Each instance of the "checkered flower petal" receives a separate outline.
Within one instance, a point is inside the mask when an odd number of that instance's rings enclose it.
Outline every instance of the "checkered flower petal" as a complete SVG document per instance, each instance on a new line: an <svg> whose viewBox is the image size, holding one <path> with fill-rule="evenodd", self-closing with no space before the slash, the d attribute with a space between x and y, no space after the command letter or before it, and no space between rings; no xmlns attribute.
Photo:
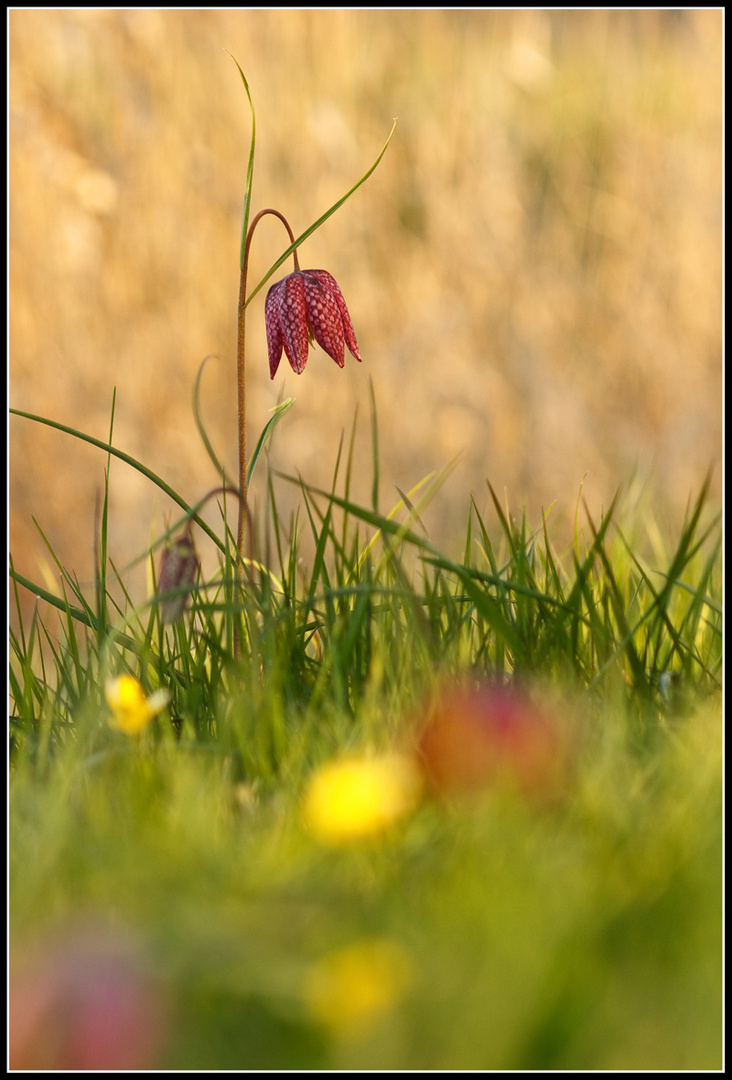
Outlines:
<svg viewBox="0 0 732 1080"><path fill-rule="evenodd" d="M311 270L306 272L313 277L328 291L335 301L341 317L345 339L345 343L354 357L361 363L361 357L353 325L342 293L336 281L331 274L323 270Z"/></svg>
<svg viewBox="0 0 732 1080"><path fill-rule="evenodd" d="M312 339L341 367L345 366L345 345L360 363L361 358L353 326L344 298L334 278L325 270L306 270L293 272L269 289L265 304L265 318L271 379L275 375L279 365L283 348L293 370L298 374L303 372L307 359L309 344Z"/></svg>
<svg viewBox="0 0 732 1080"><path fill-rule="evenodd" d="M309 345L306 305L305 286L302 274L293 273L269 289L265 304L265 320L267 332L270 372L271 378L275 375L281 358L283 346L291 366L298 375L303 372L307 360Z"/></svg>

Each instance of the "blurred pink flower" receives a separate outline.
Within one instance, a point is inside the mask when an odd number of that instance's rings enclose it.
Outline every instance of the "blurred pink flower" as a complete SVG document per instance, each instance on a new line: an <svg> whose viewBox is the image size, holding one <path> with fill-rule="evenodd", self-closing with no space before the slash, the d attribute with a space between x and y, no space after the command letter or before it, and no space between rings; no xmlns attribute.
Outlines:
<svg viewBox="0 0 732 1080"><path fill-rule="evenodd" d="M332 275L323 270L312 269L293 272L270 288L265 303L265 318L271 379L275 376L281 358L283 347L292 368L298 374L302 373L307 362L309 345L313 340L342 368L345 362L345 345L360 363L361 358L351 318L341 291Z"/></svg>
<svg viewBox="0 0 732 1080"><path fill-rule="evenodd" d="M139 1070L153 1067L167 1035L167 1003L148 975L140 946L127 937L98 928L84 928L72 931L33 958L14 958L9 983L9 1049L11 1070Z"/></svg>

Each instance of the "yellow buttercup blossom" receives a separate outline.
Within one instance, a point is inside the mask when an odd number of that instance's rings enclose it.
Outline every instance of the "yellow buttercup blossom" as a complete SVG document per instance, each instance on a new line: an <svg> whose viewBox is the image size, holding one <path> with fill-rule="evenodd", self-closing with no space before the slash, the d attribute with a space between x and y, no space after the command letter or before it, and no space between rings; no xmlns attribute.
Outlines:
<svg viewBox="0 0 732 1080"><path fill-rule="evenodd" d="M304 983L303 994L306 1006L312 1017L336 1034L350 1035L362 1032L397 1005L412 981L412 966L409 956L401 945L388 939L372 939L360 941L322 957L311 966Z"/></svg>
<svg viewBox="0 0 732 1080"><path fill-rule="evenodd" d="M334 761L320 768L312 778L305 794L303 808L305 821L312 833L324 843L337 845L360 840L379 834L415 808L420 795L421 777L414 763L407 757L397 754L389 754L378 757L350 757Z"/></svg>
<svg viewBox="0 0 732 1080"><path fill-rule="evenodd" d="M113 715L110 719L109 724L129 735L139 734L147 725L153 717L163 710L170 701L170 695L167 690L159 689L147 697L139 681L128 674L106 680L105 686L105 697Z"/></svg>

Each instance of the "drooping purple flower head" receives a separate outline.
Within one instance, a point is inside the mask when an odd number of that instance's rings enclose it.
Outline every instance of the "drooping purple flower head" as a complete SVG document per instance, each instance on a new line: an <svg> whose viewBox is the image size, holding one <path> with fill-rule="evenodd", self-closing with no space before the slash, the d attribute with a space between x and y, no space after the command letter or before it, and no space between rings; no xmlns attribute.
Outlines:
<svg viewBox="0 0 732 1080"><path fill-rule="evenodd" d="M165 546L162 553L158 581L158 593L161 598L161 617L163 624L173 623L183 614L198 571L199 563L190 528L174 542ZM165 595L172 592L171 596Z"/></svg>
<svg viewBox="0 0 732 1080"><path fill-rule="evenodd" d="M292 369L299 375L305 369L310 340L314 339L321 347L341 368L345 364L345 345L360 363L361 358L352 322L342 293L334 278L325 270L295 271L269 288L265 304L265 318L271 379L275 376L284 349Z"/></svg>

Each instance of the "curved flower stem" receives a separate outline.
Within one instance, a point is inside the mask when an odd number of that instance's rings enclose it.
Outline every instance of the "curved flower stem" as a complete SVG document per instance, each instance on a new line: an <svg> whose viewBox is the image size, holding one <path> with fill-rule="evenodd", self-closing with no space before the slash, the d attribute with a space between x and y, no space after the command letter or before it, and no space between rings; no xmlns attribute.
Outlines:
<svg viewBox="0 0 732 1080"><path fill-rule="evenodd" d="M238 401L239 463L239 490L242 496L239 501L237 544L239 556L239 572L241 576L244 563L244 543L247 515L247 472L245 422L246 418L245 361L246 288L250 247L255 227L262 217L268 214L272 214L281 220L287 230L291 242L295 244L295 237L285 217L275 209L268 208L259 212L252 221L247 233L241 272L238 313L237 376ZM300 271L297 251L293 250L295 270Z"/></svg>

